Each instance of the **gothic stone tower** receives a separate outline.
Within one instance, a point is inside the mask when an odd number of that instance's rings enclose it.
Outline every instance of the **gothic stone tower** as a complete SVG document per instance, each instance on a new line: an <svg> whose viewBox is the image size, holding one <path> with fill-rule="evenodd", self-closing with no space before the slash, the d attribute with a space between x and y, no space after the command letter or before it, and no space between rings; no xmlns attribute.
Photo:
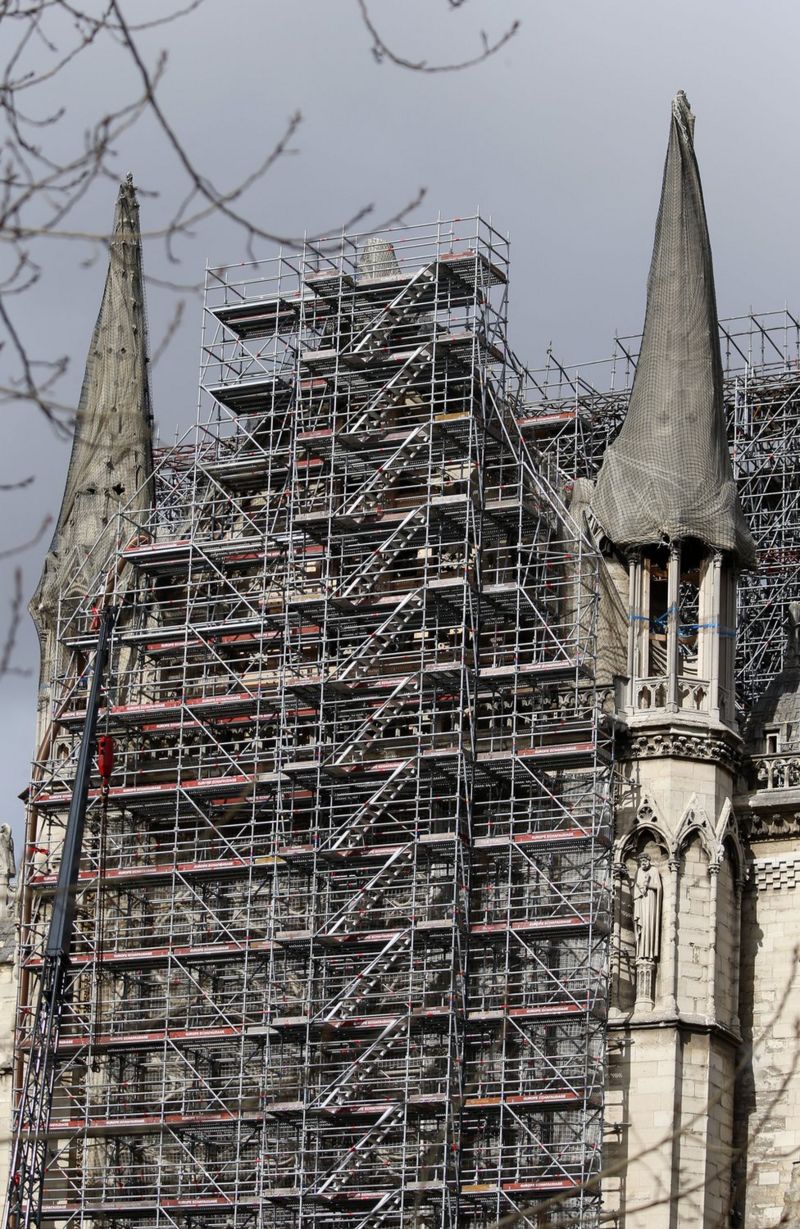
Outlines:
<svg viewBox="0 0 800 1229"><path fill-rule="evenodd" d="M693 141L694 118L683 93L674 102L649 285L643 342L626 422L604 459L588 511L627 619L627 647L617 686L621 782L616 819L616 939L612 982L606 1200L626 1229L704 1229L729 1223L735 1075L739 1036L737 1005L743 859L732 802L741 741L733 712L736 571L754 563L754 548L738 504L726 442L711 253Z"/></svg>

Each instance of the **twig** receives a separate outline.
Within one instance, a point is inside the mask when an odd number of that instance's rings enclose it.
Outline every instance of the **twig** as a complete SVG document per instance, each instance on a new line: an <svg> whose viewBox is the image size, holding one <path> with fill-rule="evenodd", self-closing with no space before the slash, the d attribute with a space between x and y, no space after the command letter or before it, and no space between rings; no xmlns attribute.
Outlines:
<svg viewBox="0 0 800 1229"><path fill-rule="evenodd" d="M0 655L0 679L9 673L22 674L28 673L11 667L11 659L16 643L23 606L22 569L17 567L14 572L14 587L11 599L11 611L8 629Z"/></svg>
<svg viewBox="0 0 800 1229"><path fill-rule="evenodd" d="M400 55L391 49L380 34L372 19L365 0L356 0L363 22L371 36L373 57L380 63L385 59L398 66L413 71L431 74L459 71L478 65L494 55L516 35L522 23L517 19L495 43L490 43L484 31L480 35L483 47L480 54L459 62L444 64L430 64L424 60L414 61ZM459 8L464 0L449 0L450 8Z"/></svg>
<svg viewBox="0 0 800 1229"><path fill-rule="evenodd" d="M23 553L39 543L44 535L47 529L52 522L52 517L49 513L44 519L34 537L28 541L24 543L0 552L0 560L4 560Z"/></svg>

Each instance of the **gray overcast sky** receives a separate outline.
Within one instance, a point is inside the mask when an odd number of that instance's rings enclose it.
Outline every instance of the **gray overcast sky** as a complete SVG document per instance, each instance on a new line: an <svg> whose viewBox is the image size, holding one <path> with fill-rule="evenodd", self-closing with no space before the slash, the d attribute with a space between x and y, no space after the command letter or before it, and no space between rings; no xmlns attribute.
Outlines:
<svg viewBox="0 0 800 1229"><path fill-rule="evenodd" d="M482 211L511 236L511 342L527 364L539 366L548 341L569 361L606 356L613 333L639 330L672 95L685 88L697 118L696 140L714 248L720 314L800 304L795 219L800 173L798 150L800 5L794 0L470 0L452 11L445 0L371 0L371 13L391 47L413 59L459 60L477 51L481 27L494 37L519 17L520 32L499 54L472 70L425 76L375 61L355 0L208 0L198 12L141 38L151 64L162 47L170 52L161 102L195 159L220 188L237 181L276 140L294 109L304 114L294 149L248 197L249 212L277 232L327 231L371 201L376 221L392 215L424 185L428 193L415 219ZM96 244L43 240L35 254L46 264L42 282L16 305L19 324L32 350L72 358L59 398L74 404L104 279L106 258ZM32 407L7 408L0 483L32 473L37 481L24 491L3 494L0 550L33 537L46 511L57 512L69 452ZM20 831L22 806L15 797L26 782L32 749L38 650L26 615L14 661L30 675L3 679L4 735L0 744L0 815ZM105 110L135 95L138 83L122 50L108 43L92 48L38 105L70 104L63 128L65 147ZM153 373L154 407L164 441L194 421L202 296L188 293L183 325ZM131 169L141 190L143 229L158 229L187 187L153 121L146 118L117 142L119 176ZM146 273L187 283L201 282L205 263L229 263L244 257L244 238L218 217L178 244L179 265L171 265L159 240L145 242ZM116 187L98 184L70 220L75 229L100 234L110 226ZM175 306L175 295L149 288L151 350L157 346ZM22 555L27 599L35 585L46 544ZM163 13L167 0L124 0L130 19ZM2 563L4 593L10 594L13 559Z"/></svg>

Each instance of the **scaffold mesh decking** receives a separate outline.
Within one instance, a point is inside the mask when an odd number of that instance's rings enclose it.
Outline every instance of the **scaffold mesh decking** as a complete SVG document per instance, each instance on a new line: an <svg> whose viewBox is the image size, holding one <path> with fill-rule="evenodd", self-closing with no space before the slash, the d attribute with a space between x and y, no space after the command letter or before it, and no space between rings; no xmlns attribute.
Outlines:
<svg viewBox="0 0 800 1229"><path fill-rule="evenodd" d="M725 395L729 440L741 504L758 550L758 570L744 573L739 577L737 627L737 688L743 717L781 669L787 639L785 630L790 602L800 601L800 321L788 310L726 319L720 323L720 341L725 377ZM526 388L519 401L520 424L526 441L573 476L595 477L608 443L614 438L624 419L640 342L637 336L616 338L611 359L579 366L562 364L551 351L544 369L526 377Z"/></svg>
<svg viewBox="0 0 800 1229"><path fill-rule="evenodd" d="M597 559L566 514L558 484L528 449L518 425L506 340L507 244L486 222L476 218L330 242L267 262L208 271L200 407L195 440L160 457L152 515L120 518L96 552L96 581L62 593L55 732L31 786L36 841L25 872L30 921L21 938L26 983L17 1036L23 1055L84 709L98 603L108 595L118 610L100 729L115 740L109 790L92 782L78 892L77 930L58 1049L44 1213L50 1223L120 1227L395 1226L594 1225L601 1144L609 882L608 747L594 673Z"/></svg>

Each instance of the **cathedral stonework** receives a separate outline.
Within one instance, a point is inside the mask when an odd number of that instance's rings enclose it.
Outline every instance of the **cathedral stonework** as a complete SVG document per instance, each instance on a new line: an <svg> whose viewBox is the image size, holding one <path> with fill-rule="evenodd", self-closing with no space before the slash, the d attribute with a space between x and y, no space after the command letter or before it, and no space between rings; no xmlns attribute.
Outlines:
<svg viewBox="0 0 800 1229"><path fill-rule="evenodd" d="M798 1093L800 990L796 980L800 957L795 890L800 884L800 654L798 643L798 603L789 604L784 666L755 705L745 729L750 756L740 779L736 807L747 836L749 867L743 902L740 954L742 1045L738 1076L736 1128L734 1146L739 1224L760 1229L780 1223L790 1225L800 1223L800 1201L798 1197L798 1144L800 1140L800 1097Z"/></svg>
<svg viewBox="0 0 800 1229"><path fill-rule="evenodd" d="M0 1017L11 1025L18 980L17 1047L0 1050L0 1095L9 1108L24 1079L43 943L84 709L66 710L62 672L83 704L99 608L115 592L118 642L103 701L108 754L78 884L77 939L49 1133L65 1143L47 1174L45 1224L195 1228L494 1229L512 1223L623 1229L764 1229L800 1221L800 601L790 601L782 670L772 645L768 680L755 699L737 692L736 647L758 562L728 444L711 249L687 98L674 98L640 353L624 421L599 462L577 464L568 487L532 455L493 363L506 363L504 332L474 325L507 276L496 253L437 238L422 266L383 238L355 236L350 272L313 265L270 292L211 274L203 396L213 401L207 443L166 463L153 449L138 210L131 180L120 188L105 291L89 354L62 509L31 610L41 642L40 715L20 889L9 825L0 824Z"/></svg>
<svg viewBox="0 0 800 1229"><path fill-rule="evenodd" d="M609 1033L605 1207L625 1229L693 1229L743 1223L765 1229L781 1214L776 1199L752 1194L765 1180L745 1166L771 1155L776 1188L788 1189L790 1159L774 1160L789 1132L755 1133L745 1099L735 1093L749 1067L774 1068L754 1039L753 981L757 967L744 958L756 930L743 921L757 896L746 890L752 884L777 894L793 875L788 862L760 866L742 839L766 827L787 831L775 802L795 786L793 762L783 746L753 764L741 736L734 704L734 652L737 579L755 560L754 548L735 493L725 427L711 252L693 143L694 120L682 94L675 101L651 268L643 340L625 423L602 464L585 522L627 576L627 660L616 690L620 771L616 813L616 894ZM739 799L742 772L751 772L767 801ZM785 1069L771 1078L762 1073L750 1083L776 1086ZM755 997L774 1005L774 992Z"/></svg>

